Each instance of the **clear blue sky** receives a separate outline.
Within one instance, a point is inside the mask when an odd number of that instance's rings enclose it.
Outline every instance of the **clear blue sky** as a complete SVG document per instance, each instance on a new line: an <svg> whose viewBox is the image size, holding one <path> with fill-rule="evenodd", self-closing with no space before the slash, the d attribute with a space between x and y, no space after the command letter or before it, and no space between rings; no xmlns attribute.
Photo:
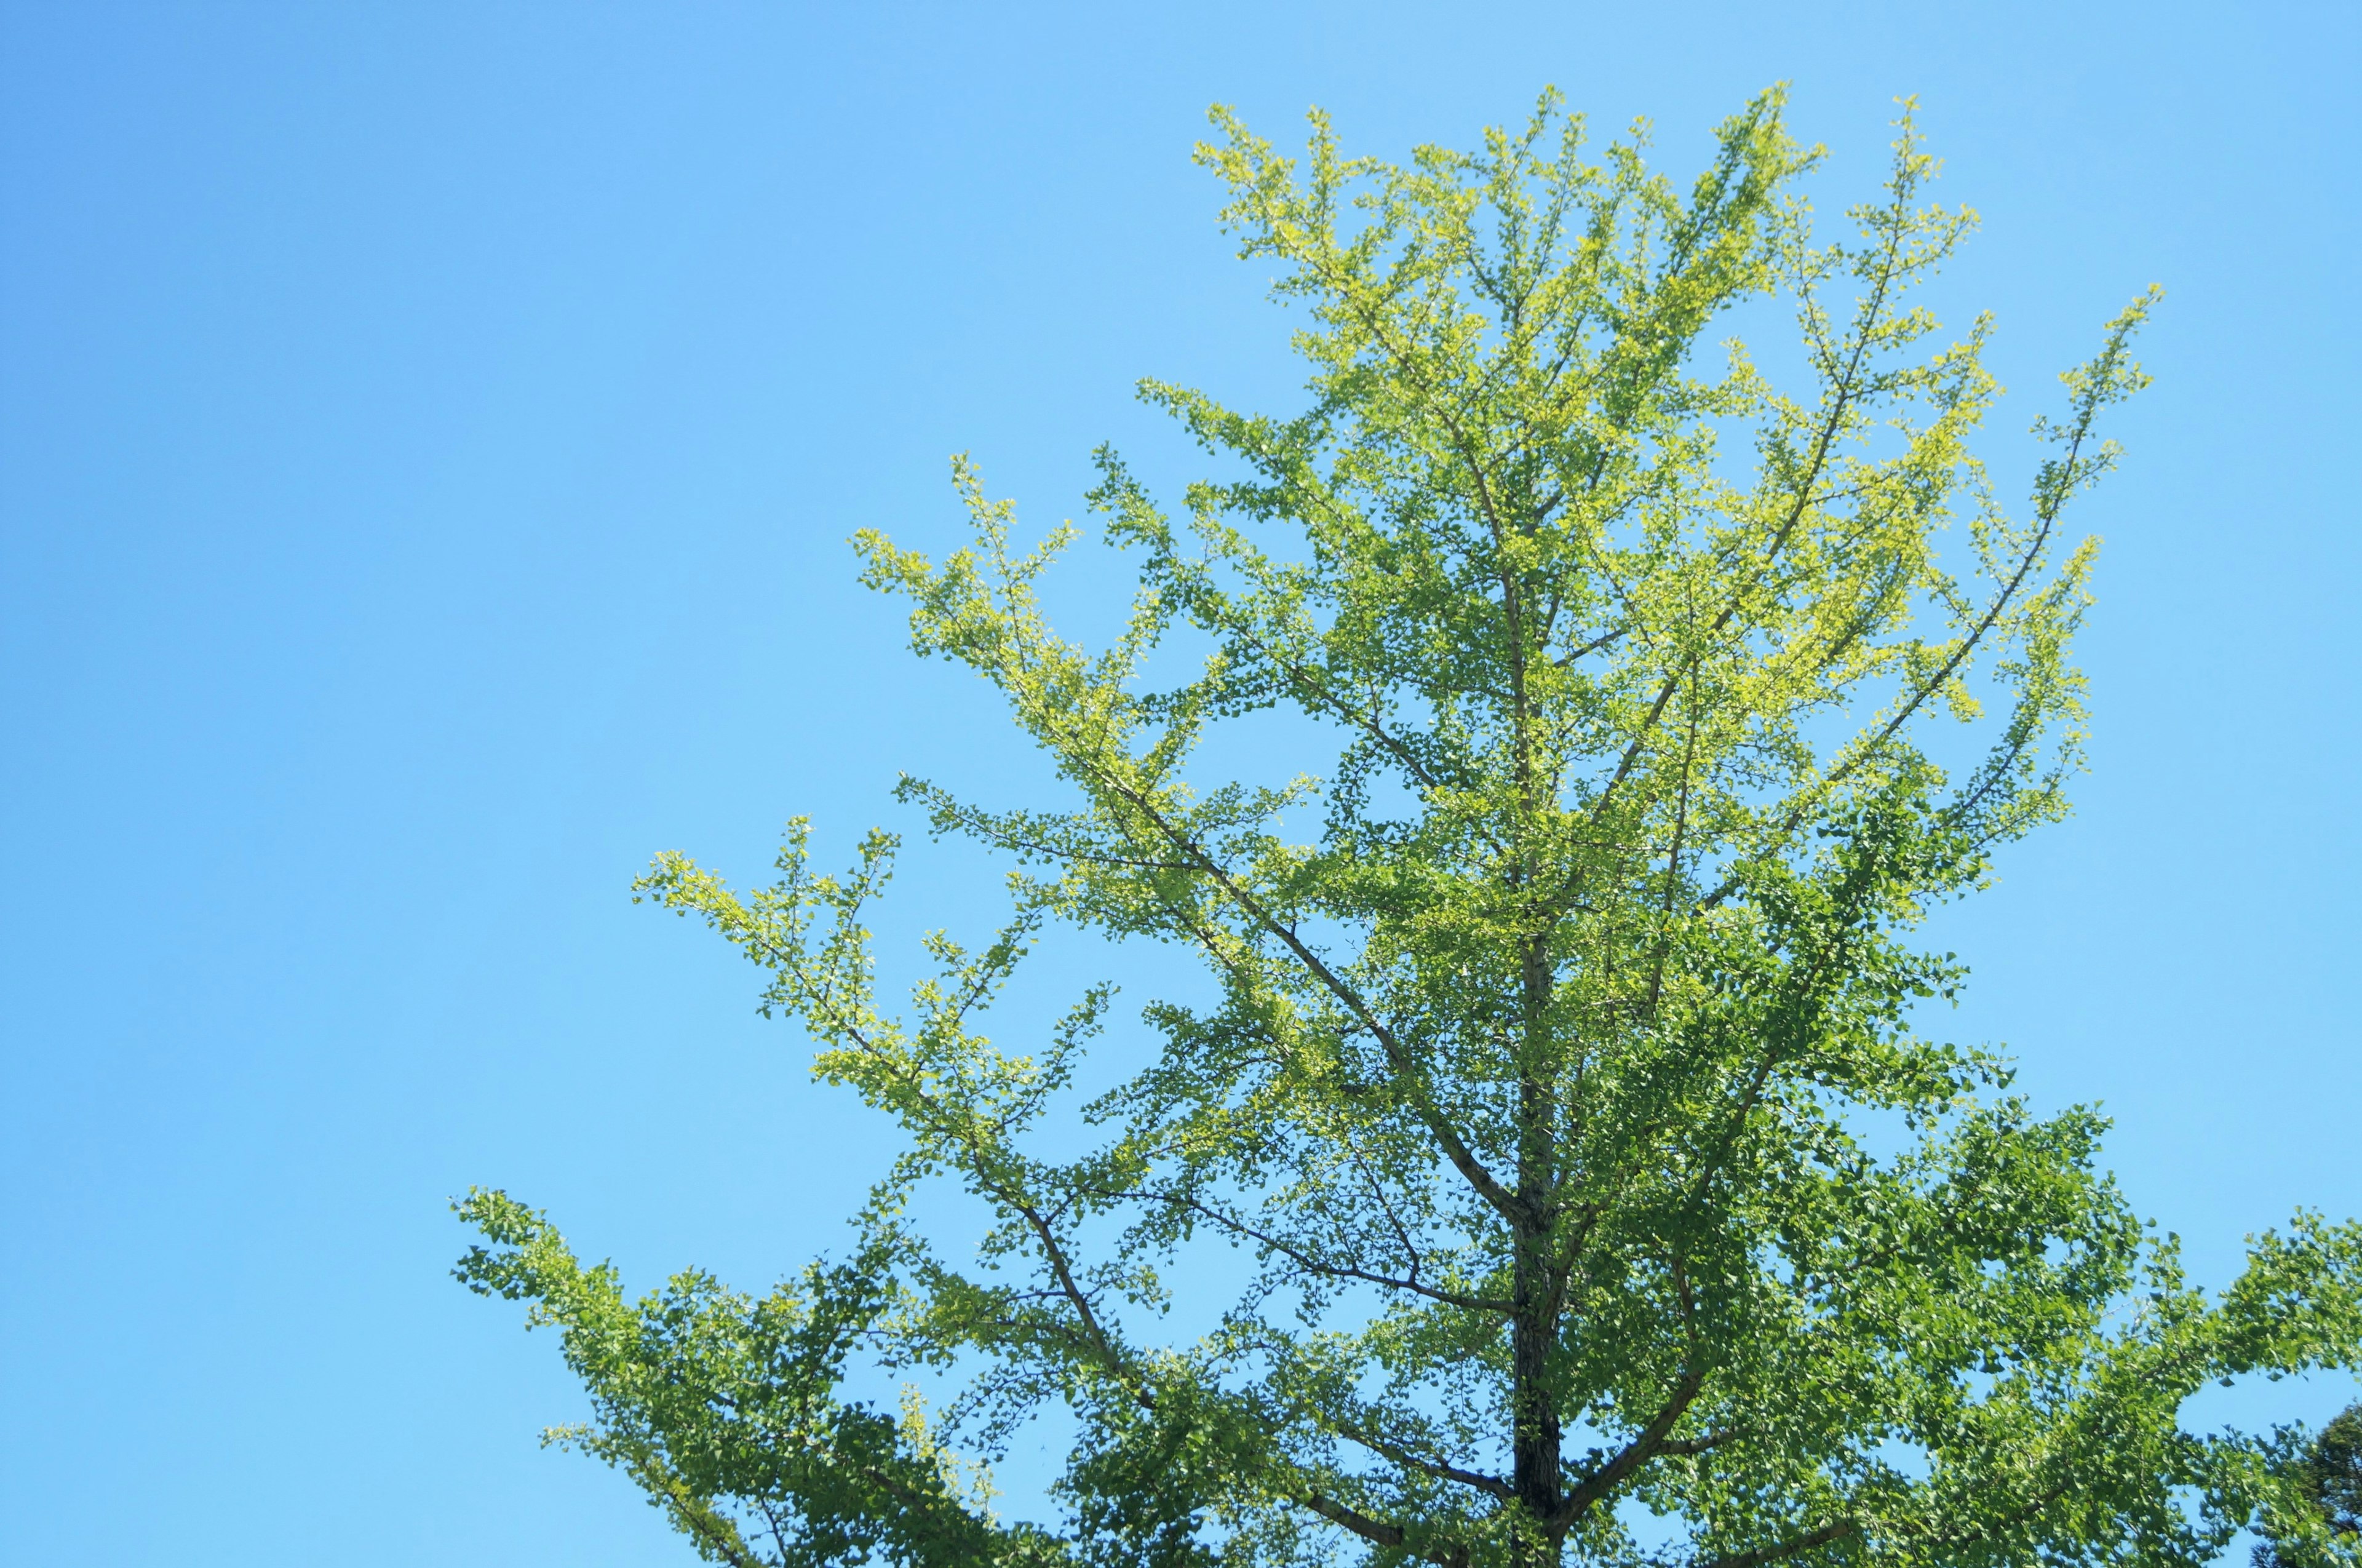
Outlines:
<svg viewBox="0 0 2362 1568"><path fill-rule="evenodd" d="M461 1238L444 1204L473 1181L509 1186L643 1284L692 1261L759 1286L824 1246L880 1157L874 1127L803 1082L801 1043L751 1015L754 978L710 937L630 904L624 888L652 850L677 846L752 876L789 812L810 812L830 846L878 820L898 767L1010 799L1038 775L962 677L902 654L898 613L855 588L845 536L865 524L948 538L947 454L967 448L1036 524L1077 511L1089 447L1111 436L1175 474L1176 447L1128 393L1149 372L1286 409L1285 321L1212 227L1213 190L1187 154L1216 99L1282 136L1318 101L1355 147L1393 153L1520 115L1549 80L1606 129L1647 113L1677 170L1751 90L1789 78L1799 129L1829 144L1828 205L1876 181L1893 95L1916 92L1952 196L1985 214L1953 296L2000 313L2008 444L2110 314L2152 279L2172 292L2145 349L2159 382L2121 422L2128 464L2082 515L2108 539L2087 652L2099 717L2080 816L2009 856L2002 887L1945 924L1979 981L1948 1033L2010 1043L2038 1101L2104 1100L2125 1185L2219 1282L2246 1232L2304 1205L2362 1213L2356 964L2362 538L2355 497L2362 9L2293 6L766 6L188 5L132 9L82 0L0 10L0 849L17 890L0 914L0 1556L26 1562L636 1564L690 1560L616 1477L533 1440L579 1408L549 1342L447 1278ZM917 856L899 885L913 924L979 911L966 862ZM2249 1421L2334 1409L2353 1386L2324 1382L2234 1400Z"/></svg>

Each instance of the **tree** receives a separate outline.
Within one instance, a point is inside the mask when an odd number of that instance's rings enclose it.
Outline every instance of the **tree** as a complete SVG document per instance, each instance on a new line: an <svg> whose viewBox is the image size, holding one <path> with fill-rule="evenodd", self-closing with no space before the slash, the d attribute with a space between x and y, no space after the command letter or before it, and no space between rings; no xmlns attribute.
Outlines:
<svg viewBox="0 0 2362 1568"><path fill-rule="evenodd" d="M2350 1555L2362 1540L2362 1404L2355 1404L2332 1419L2311 1441L2297 1450L2290 1433L2280 1434L2290 1455L2278 1475L2290 1490L2267 1504L2259 1522L2264 1540L2253 1551L2254 1568L2311 1568L2312 1564L2334 1562L2339 1545Z"/></svg>
<svg viewBox="0 0 2362 1568"><path fill-rule="evenodd" d="M979 949L932 938L938 976L885 1011L863 922L899 845L875 832L846 874L816 874L799 822L770 888L740 893L680 855L659 856L639 893L713 926L766 972L763 1010L793 1016L821 1044L814 1071L891 1118L907 1147L857 1223L855 1253L756 1299L692 1272L635 1305L518 1200L479 1191L459 1207L483 1234L458 1274L559 1326L597 1419L561 1434L627 1470L710 1559L734 1563L1191 1563L1685 1564L2208 1562L2273 1488L2269 1441L2180 1430L2179 1406L2209 1379L2354 1363L2362 1347L2362 1231L2301 1213L2219 1297L2193 1287L2096 1165L2097 1114L2036 1115L1997 1057L1921 1037L1913 1010L1955 993L1962 967L1910 944L1927 909L1984 885L1995 849L2064 814L2085 715L2069 642L2085 611L2094 546L2064 532L2068 504L2116 461L2101 418L2146 381L2129 353L2155 292L2118 315L2046 421L2028 502L2006 507L1970 444L1998 390L1982 364L1986 319L1949 344L1915 297L1974 222L1926 200L1935 166L1904 116L1886 190L1822 244L1798 185L1819 156L1791 138L1774 92L1720 126L1713 161L1685 193L1645 166L1640 133L1593 160L1554 97L1472 153L1422 147L1406 167L1344 156L1320 116L1298 162L1222 113L1200 159L1227 187L1226 225L1308 313L1309 407L1278 420L1153 381L1142 389L1228 468L1166 513L1111 451L1090 501L1140 581L1123 634L1095 653L1052 630L1035 590L1073 528L1028 551L967 463L955 466L976 543L939 561L864 532L865 581L910 600L913 647L982 675L1063 780L1063 804L996 811L908 778L898 797L1012 861L1010 922ZM1071 1110L1077 1068L1109 1056L1106 987L1021 1053L988 1043L980 1020L1050 924L1194 952L1215 1000L1154 1003L1120 1085ZM1042 1410L1072 1413L1058 1527L999 1522L975 1465ZM1203 742L1270 709L1337 747L1319 777L1203 778ZM1177 1335L1169 1271L1223 1245L1252 1255L1252 1282L1200 1334ZM841 1390L852 1357L965 1377L946 1414L882 1413ZM958 1182L994 1219L972 1260L919 1232L905 1198L934 1177ZM1766 299L1794 311L1793 376L1707 329ZM1043 1120L1099 1134L1079 1158L1046 1154Z"/></svg>

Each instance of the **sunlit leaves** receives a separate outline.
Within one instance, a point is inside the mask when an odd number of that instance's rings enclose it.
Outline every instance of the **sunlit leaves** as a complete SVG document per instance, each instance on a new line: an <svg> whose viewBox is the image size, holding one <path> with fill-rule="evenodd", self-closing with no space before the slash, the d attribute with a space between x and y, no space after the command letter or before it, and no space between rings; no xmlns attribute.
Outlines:
<svg viewBox="0 0 2362 1568"><path fill-rule="evenodd" d="M1404 1562L1764 1568L1774 1562L2202 1563L2255 1509L2286 1503L2271 1441L2182 1432L2181 1402L2211 1378L2352 1363L2362 1351L2362 1233L2301 1216L2222 1297L2194 1290L2100 1170L2095 1114L2034 1115L1994 1058L1921 1037L1917 1010L1955 994L1962 966L1912 944L1928 908L1981 885L1995 848L2064 813L2087 715L2071 651L2095 558L2063 515L2116 458L2098 423L2145 381L2129 350L2155 293L2115 317L2047 420L2031 495L2008 505L1977 454L1995 397L1981 317L1949 342L1919 293L1972 229L1973 215L1929 200L1937 169L1904 117L1884 192L1825 236L1801 190L1820 156L1792 139L1775 92L1723 123L1708 169L1684 188L1647 166L1644 127L1596 154L1554 99L1472 151L1421 147L1402 165L1347 157L1325 117L1292 160L1222 110L1199 160L1225 186L1224 222L1298 316L1308 405L1285 419L1239 413L1200 390L1142 382L1217 466L1167 503L1107 450L1089 502L1139 576L1121 634L1095 652L1053 628L1038 587L1077 531L1062 525L1032 548L965 458L954 469L973 542L939 559L864 531L864 580L908 603L912 648L981 677L1056 775L1055 796L1005 807L906 778L899 799L1010 861L1010 921L980 947L935 934L905 1009L881 1001L865 910L885 891L898 842L873 834L844 874L815 874L799 823L771 888L741 892L679 855L660 856L640 893L709 923L765 972L764 1005L810 1033L817 1073L891 1121L905 1154L857 1224L857 1260L755 1303L693 1275L636 1306L505 1198L472 1198L471 1285L536 1302L600 1403L580 1441L630 1471L703 1548L734 1562ZM1153 1002L1124 1031L1096 988L1024 1051L986 1038L980 1018L1055 930L1171 944L1203 959L1211 1000ZM964 1440L986 1456L1047 1408L1076 1424L1057 1534L992 1520L951 1455ZM974 1379L935 1425L840 1402L839 1366L853 1353ZM1208 767L1209 737L1270 709L1331 744L1236 778ZM931 1177L957 1183L988 1217L979 1235L920 1235L906 1200ZM1253 1264L1236 1297L1215 1302L1191 1267L1214 1248ZM1776 306L1794 319L1791 346L1712 337ZM1087 1055L1113 1087L1075 1102Z"/></svg>

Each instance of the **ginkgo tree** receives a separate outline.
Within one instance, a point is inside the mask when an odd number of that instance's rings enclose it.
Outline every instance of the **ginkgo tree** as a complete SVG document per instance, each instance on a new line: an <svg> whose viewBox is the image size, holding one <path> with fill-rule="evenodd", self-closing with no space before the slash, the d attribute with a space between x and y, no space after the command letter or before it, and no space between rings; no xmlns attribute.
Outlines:
<svg viewBox="0 0 2362 1568"><path fill-rule="evenodd" d="M2300 1213L2220 1292L2196 1288L2096 1165L2101 1119L2029 1109L2000 1058L1917 1032L1963 971L1912 940L1931 907L1983 886L1997 849L2064 814L2086 716L2071 648L2094 558L2066 513L2117 459L2103 419L2145 382L2130 350L2155 292L2115 316L2033 433L2030 494L2012 502L1980 458L1988 321L1946 337L1919 294L1974 223L1928 197L1936 167L1904 116L1885 188L1825 237L1801 186L1821 159L1792 137L1774 92L1721 125L1709 167L1684 189L1647 167L1639 132L1596 153L1551 96L1524 126L1395 164L1344 155L1322 116L1295 159L1220 112L1199 158L1228 191L1222 219L1301 316L1308 401L1288 418L1237 413L1199 390L1143 382L1218 466L1167 505L1108 451L1090 503L1139 579L1121 634L1094 651L1053 630L1036 594L1072 528L1029 548L968 465L955 469L974 542L939 560L864 532L865 580L909 602L913 647L972 668L1056 772L1055 794L1005 809L906 778L899 798L1009 859L1013 908L997 936L929 941L939 973L900 1005L878 997L865 911L883 890L899 841L873 833L848 871L816 872L799 823L772 887L741 892L679 854L657 857L641 894L710 923L766 973L762 1002L817 1042L816 1069L898 1129L902 1152L840 1255L756 1297L692 1271L636 1301L517 1198L479 1190L458 1207L481 1235L458 1275L558 1327L594 1418L557 1434L625 1470L709 1559L731 1563L1633 1565L2206 1563L2249 1519L2301 1512L2275 1439L2185 1430L2183 1402L2215 1379L2353 1365L2362 1349L2362 1230ZM1036 1038L988 1042L983 1017L1045 928L1174 944L1203 961L1205 991L1120 1026L1104 986ZM998 1515L986 1467L1022 1433L1074 1434L1043 1519ZM1246 1282L1184 1331L1171 1283L1202 1249L1236 1249ZM990 1217L981 1239L931 1232L908 1201L928 1181L954 1183ZM877 1368L955 1383L948 1408L885 1409L845 1390ZM1252 722L1267 776L1222 778L1207 741ZM1727 332L1739 309L1794 330L1761 362Z"/></svg>

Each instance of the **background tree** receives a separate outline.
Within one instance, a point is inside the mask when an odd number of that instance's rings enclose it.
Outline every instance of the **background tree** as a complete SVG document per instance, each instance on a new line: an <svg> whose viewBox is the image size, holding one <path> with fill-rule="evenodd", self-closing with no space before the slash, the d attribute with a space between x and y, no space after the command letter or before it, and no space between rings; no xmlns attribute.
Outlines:
<svg viewBox="0 0 2362 1568"><path fill-rule="evenodd" d="M2260 1523L2264 1540L2253 1551L2254 1568L2299 1568L2336 1560L2341 1547L2349 1555L2362 1540L2362 1403L2349 1407L2293 1453L2279 1474L2290 1493L2267 1507Z"/></svg>
<svg viewBox="0 0 2362 1568"><path fill-rule="evenodd" d="M957 468L977 543L939 562L864 533L866 581L911 599L913 643L988 679L1067 787L1061 809L990 810L911 778L900 797L1013 860L1011 922L980 950L931 938L939 970L899 1017L881 1010L863 911L886 881L897 840L873 833L847 874L815 875L799 823L772 888L741 894L679 855L659 856L642 893L710 922L767 973L764 1010L792 1014L822 1045L816 1068L897 1121L907 1151L861 1217L854 1255L753 1300L693 1273L636 1304L515 1199L478 1192L460 1207L485 1236L458 1272L559 1326L597 1419L562 1435L626 1469L710 1558L737 1563L1431 1562L1440 1564L2207 1562L2277 1487L2269 1441L2183 1433L2180 1404L2212 1378L2352 1364L2362 1348L2362 1233L2301 1214L2220 1297L2195 1290L2095 1166L2097 1115L2035 1116L1997 1059L1913 1033L1911 1009L1953 993L1962 970L1908 944L1929 905L1980 887L1994 848L2063 813L2084 715L2068 643L2085 608L2093 547L2062 533L2064 508L2115 460L2098 421L2144 381L2128 350L2153 295L2121 314L2066 385L2025 506L2004 507L1970 443L1994 396L1981 318L1949 344L1915 297L1973 221L1926 202L1934 166L1904 120L1886 191L1823 244L1797 184L1817 158L1789 137L1775 93L1722 125L1713 162L1685 193L1644 166L1639 133L1593 162L1554 101L1472 153L1423 147L1407 167L1344 158L1321 117L1299 162L1217 113L1225 221L1308 315L1309 408L1281 421L1155 381L1142 390L1231 467L1165 513L1110 452L1091 502L1141 576L1126 630L1094 654L1050 628L1034 587L1073 530L1021 552L1009 508ZM1080 1109L1100 1141L1076 1159L1043 1151L1112 1002L1101 987L1021 1055L989 1044L978 1023L1046 922L1185 945L1205 961L1218 1000L1151 1005L1129 1076ZM977 1470L1043 1408L1076 1418L1056 1528L998 1520ZM1319 776L1209 779L1194 765L1209 734L1277 707L1336 737ZM855 1355L963 1374L956 1456L914 1403L890 1417L839 1392ZM1202 1333L1177 1335L1163 1271L1206 1246L1247 1248L1252 1281ZM958 1181L995 1219L966 1261L906 1220L907 1195L933 1176ZM1705 336L1734 308L1770 298L1794 313L1793 374Z"/></svg>

